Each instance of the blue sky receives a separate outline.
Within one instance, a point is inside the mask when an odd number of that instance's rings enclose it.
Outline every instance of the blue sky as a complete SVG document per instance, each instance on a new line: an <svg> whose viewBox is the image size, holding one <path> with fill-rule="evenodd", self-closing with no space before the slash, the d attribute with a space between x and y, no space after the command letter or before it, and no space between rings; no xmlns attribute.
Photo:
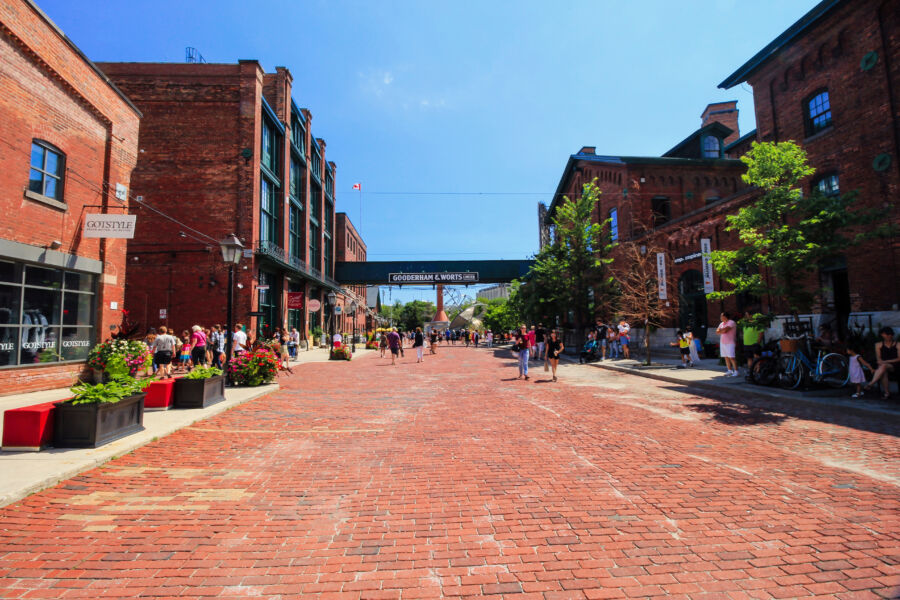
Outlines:
<svg viewBox="0 0 900 600"><path fill-rule="evenodd" d="M285 65L294 75L294 100L313 111L313 134L327 140L327 157L337 164L337 209L348 213L367 243L370 260L464 258L524 259L538 250L537 202L550 200L568 156L588 144L607 154L660 155L699 126L701 112L709 102L738 99L742 134L754 127L752 95L747 85L726 91L717 89L718 83L816 4L813 0L666 0L482 1L206 0L37 0L39 5L93 61L183 62L185 46L196 46L209 63L257 59L266 71ZM434 298L432 290L394 290L391 299ZM350 187L358 181L363 187L361 220L359 196Z"/></svg>

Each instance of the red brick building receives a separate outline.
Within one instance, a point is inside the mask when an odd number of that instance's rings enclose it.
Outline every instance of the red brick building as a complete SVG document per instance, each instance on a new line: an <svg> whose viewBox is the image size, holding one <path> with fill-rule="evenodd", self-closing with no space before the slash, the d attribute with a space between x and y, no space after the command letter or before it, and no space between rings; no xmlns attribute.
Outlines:
<svg viewBox="0 0 900 600"><path fill-rule="evenodd" d="M897 204L900 193L900 0L824 0L723 81L719 87L727 89L745 82L753 88L758 141L795 141L803 146L816 172L807 184L829 193L858 192L858 204L883 211L885 221L900 226ZM900 326L900 236L855 247L821 267L818 287L825 289L813 320L835 320L840 329L849 321Z"/></svg>
<svg viewBox="0 0 900 600"><path fill-rule="evenodd" d="M136 160L140 112L31 0L9 0L0 4L0 210L6 217L0 225L0 395L70 385L82 369L89 349L121 321L125 293L126 239L85 238L83 230L86 214L122 214L129 210L128 190Z"/></svg>
<svg viewBox="0 0 900 600"><path fill-rule="evenodd" d="M710 104L702 113L700 127L660 157L617 156L599 155L594 147L585 147L570 157L547 213L548 223L564 196L573 197L580 195L583 185L595 179L601 191L598 220L611 219L613 240L622 241L639 237L647 231L659 232L679 228L676 224L699 214L710 214L746 194L746 185L740 180L745 168L741 161L726 157L728 142L739 139L736 102ZM703 309L700 314L683 315L702 331L707 320L705 300L701 303L691 302L692 311ZM699 238L669 247L674 256L693 253L688 247L699 246Z"/></svg>
<svg viewBox="0 0 900 600"><path fill-rule="evenodd" d="M725 216L754 200L756 194L739 179L744 167L737 159L756 141L795 141L804 147L817 173L805 184L828 193L859 192L859 204L884 210L884 220L898 225L897 200L900 189L900 41L900 0L824 0L719 85L727 89L746 81L753 86L757 128L739 138L734 103L713 103L702 113L703 127L660 158L615 157L599 156L589 146L570 158L550 210L551 216L560 193L579 194L582 184L597 176L602 190L600 216L613 217L620 238L648 236L668 251L667 267L677 280L678 294L672 303L671 327L691 326L705 336L705 326L715 326L721 310L739 311L753 303L777 312L782 308L777 298L752 299L736 296L724 301L707 301L701 268L700 241L708 238L712 250L737 248L738 236L725 230ZM845 330L848 322L876 328L881 325L900 326L900 237L863 244L820 266L818 279L809 283L823 292L809 319L814 323L834 321L838 330ZM718 136L722 154L716 160L714 135ZM714 274L713 289L722 289L725 283ZM774 334L780 334L780 323L774 323ZM725 137L723 126L732 131Z"/></svg>
<svg viewBox="0 0 900 600"><path fill-rule="evenodd" d="M227 270L216 242L234 232L244 245L244 257L238 268L235 293L235 321L246 325L252 336L269 335L276 326L296 327L305 338L310 329L328 324L332 313L326 299L329 291L341 292L333 278L335 237L335 163L326 161L326 143L312 134L312 115L292 100L292 74L281 66L266 74L256 60L245 60L235 64L105 63L99 66L143 111L139 160L132 179L133 192L177 221L142 209L140 218L144 224L128 246L129 276L126 303L135 319L149 326L169 325L179 331L195 324L225 323ZM288 292L303 293L301 308L288 308ZM310 300L317 300L322 308L310 311Z"/></svg>
<svg viewBox="0 0 900 600"><path fill-rule="evenodd" d="M365 285L343 286L343 295L337 303L342 307L338 329L344 333L351 333L356 332L359 336L367 331L367 290ZM337 262L366 262L366 245L346 213L340 212L336 214L336 227L335 231L336 245ZM356 304L356 313L352 314L351 304Z"/></svg>

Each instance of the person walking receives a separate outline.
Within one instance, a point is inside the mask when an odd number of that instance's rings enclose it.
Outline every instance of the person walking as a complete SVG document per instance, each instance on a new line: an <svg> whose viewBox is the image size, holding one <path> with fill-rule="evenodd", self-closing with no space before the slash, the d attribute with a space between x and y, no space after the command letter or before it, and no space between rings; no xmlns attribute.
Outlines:
<svg viewBox="0 0 900 600"><path fill-rule="evenodd" d="M181 343L180 348L180 368L186 372L190 370L191 364L191 348L190 335L187 330L183 330L180 340Z"/></svg>
<svg viewBox="0 0 900 600"><path fill-rule="evenodd" d="M150 328L148 333L143 341L148 347L152 349L154 341L158 334L155 328ZM158 368L157 364L154 357L151 368L151 374L156 375Z"/></svg>
<svg viewBox="0 0 900 600"><path fill-rule="evenodd" d="M172 368L172 360L177 344L177 340L174 336L169 334L166 326L159 327L159 333L154 339L151 348L154 358L154 363L158 365L158 369L163 374L162 379L171 378Z"/></svg>
<svg viewBox="0 0 900 600"><path fill-rule="evenodd" d="M394 328L387 335L387 343L391 353L391 364L395 366L397 357L401 351L402 341L396 327Z"/></svg>
<svg viewBox="0 0 900 600"><path fill-rule="evenodd" d="M534 342L536 349L537 359L540 360L545 356L545 342L547 333L542 323L539 323L537 328L532 328L534 332Z"/></svg>
<svg viewBox="0 0 900 600"><path fill-rule="evenodd" d="M198 366L207 364L207 357L206 353L207 337L202 328L198 325L193 325L190 339L192 368Z"/></svg>
<svg viewBox="0 0 900 600"><path fill-rule="evenodd" d="M299 347L300 341L300 335L296 327L295 327L290 330L288 345L289 354L291 359L296 359Z"/></svg>
<svg viewBox="0 0 900 600"><path fill-rule="evenodd" d="M486 344L487 348L492 348L493 344L493 332L490 330L488 330L485 335Z"/></svg>
<svg viewBox="0 0 900 600"><path fill-rule="evenodd" d="M715 332L720 335L720 356L725 360L727 371L726 376L730 376L735 377L739 376L738 367L736 360L736 323L730 317L729 313L723 312L720 316L720 323Z"/></svg>
<svg viewBox="0 0 900 600"><path fill-rule="evenodd" d="M432 329L430 333L430 354L436 354L437 345L440 334L436 330Z"/></svg>
<svg viewBox="0 0 900 600"><path fill-rule="evenodd" d="M516 337L516 341L514 348L518 353L518 366L519 374L517 378L528 380L528 364L531 346L531 340L525 325L522 325Z"/></svg>
<svg viewBox="0 0 900 600"><path fill-rule="evenodd" d="M380 335L379 342L380 358L384 358L388 345L388 334L383 331Z"/></svg>
<svg viewBox="0 0 900 600"><path fill-rule="evenodd" d="M217 324L211 328L211 331L208 337L207 346L211 354L211 358L210 363L213 367L221 369L222 367L222 349L224 342L224 337L221 332L221 326Z"/></svg>
<svg viewBox="0 0 900 600"><path fill-rule="evenodd" d="M551 329L549 333L549 338L546 344L544 355L544 360L549 362L552 372L552 381L557 383L557 371L560 355L564 350L564 346L555 329Z"/></svg>
<svg viewBox="0 0 900 600"><path fill-rule="evenodd" d="M619 342L625 359L630 359L630 349L629 345L630 341L630 326L623 317L617 327L619 335Z"/></svg>
<svg viewBox="0 0 900 600"><path fill-rule="evenodd" d="M417 327L414 335L413 346L416 351L417 361L415 362L419 363L424 361L424 344L425 342L423 333L421 327Z"/></svg>
<svg viewBox="0 0 900 600"><path fill-rule="evenodd" d="M246 351L248 339L247 335L243 330L243 325L239 323L240 324L236 324L232 336L233 354L236 356Z"/></svg>

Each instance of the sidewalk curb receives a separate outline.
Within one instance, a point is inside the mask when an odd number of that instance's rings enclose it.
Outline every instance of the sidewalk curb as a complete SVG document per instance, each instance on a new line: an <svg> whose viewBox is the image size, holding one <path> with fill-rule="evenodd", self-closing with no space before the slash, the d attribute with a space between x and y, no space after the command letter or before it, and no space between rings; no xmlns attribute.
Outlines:
<svg viewBox="0 0 900 600"><path fill-rule="evenodd" d="M229 402L228 399L201 410L205 411L188 422L170 426L158 432L150 432L146 430L122 439L125 445L116 448L115 453L108 453L90 459L75 466L46 477L40 481L6 494L0 495L0 508L8 506L33 494L41 491L89 470L97 467L115 458L123 456L139 448L208 418L219 414L240 405L277 391L281 386L276 383L261 386L259 390L247 397ZM132 437L137 438L128 440ZM150 433L154 434L148 437Z"/></svg>
<svg viewBox="0 0 900 600"><path fill-rule="evenodd" d="M860 406L847 402L818 400L807 397L789 397L762 389L749 389L745 387L740 387L740 396L766 401L776 401L801 404L810 407L819 407L839 408L846 414L853 414L857 416L882 419L895 423L900 423L900 412L874 407ZM584 363L585 365L611 371L628 374L718 393L727 394L731 391L718 385L704 382L687 381L674 377L653 373L643 372L626 367L596 363ZM582 364L569 357L565 357L567 361L573 364Z"/></svg>

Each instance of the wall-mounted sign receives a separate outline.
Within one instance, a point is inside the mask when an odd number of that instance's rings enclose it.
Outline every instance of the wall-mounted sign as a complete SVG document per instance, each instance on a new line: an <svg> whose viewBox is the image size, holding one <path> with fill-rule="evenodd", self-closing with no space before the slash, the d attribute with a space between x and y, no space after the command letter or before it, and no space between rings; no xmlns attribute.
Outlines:
<svg viewBox="0 0 900 600"><path fill-rule="evenodd" d="M402 284L456 284L477 283L479 280L479 272L448 272L438 273L389 273L389 283Z"/></svg>
<svg viewBox="0 0 900 600"><path fill-rule="evenodd" d="M704 283L704 292L707 294L714 291L713 272L713 267L709 260L711 249L710 239L704 238L700 240L701 242L702 266L702 271Z"/></svg>
<svg viewBox="0 0 900 600"><path fill-rule="evenodd" d="M666 257L665 253L657 253L657 278L659 299L663 300L667 300L666 272L665 257Z"/></svg>
<svg viewBox="0 0 900 600"><path fill-rule="evenodd" d="M307 307L310 312L316 312L320 310L321 304L319 300L315 299L310 299L307 304Z"/></svg>
<svg viewBox="0 0 900 600"><path fill-rule="evenodd" d="M163 308L162 308L160 309L159 310L159 317L162 321L163 320L167 319L167 309Z"/></svg>
<svg viewBox="0 0 900 600"><path fill-rule="evenodd" d="M287 292L287 309L303 309L304 294L301 290L301 292Z"/></svg>
<svg viewBox="0 0 900 600"><path fill-rule="evenodd" d="M684 262L701 258L701 252L696 252L674 258L673 261L674 264L680 264Z"/></svg>
<svg viewBox="0 0 900 600"><path fill-rule="evenodd" d="M270 286L266 284L262 285L258 285L257 288L258 291L265 291L269 290Z"/></svg>
<svg viewBox="0 0 900 600"><path fill-rule="evenodd" d="M121 201L126 201L128 197L127 187L120 183L116 184L115 194L116 198Z"/></svg>
<svg viewBox="0 0 900 600"><path fill-rule="evenodd" d="M119 238L132 239L134 236L136 221L136 215L89 214L85 218L84 230L83 234L85 238Z"/></svg>
<svg viewBox="0 0 900 600"><path fill-rule="evenodd" d="M334 308L334 313L335 315L339 315L342 314L342 306L340 305L335 305Z"/></svg>

